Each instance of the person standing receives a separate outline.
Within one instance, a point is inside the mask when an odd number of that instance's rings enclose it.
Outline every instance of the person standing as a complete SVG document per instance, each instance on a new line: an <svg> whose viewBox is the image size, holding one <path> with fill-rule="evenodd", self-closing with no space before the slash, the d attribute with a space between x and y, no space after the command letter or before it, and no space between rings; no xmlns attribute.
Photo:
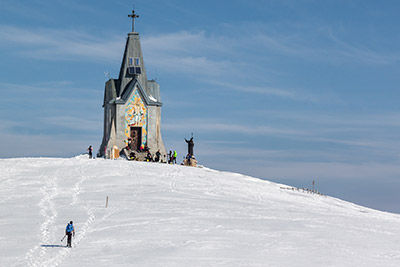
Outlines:
<svg viewBox="0 0 400 267"><path fill-rule="evenodd" d="M73 225L73 221L69 221L71 222L66 226L65 234L66 234L68 238L67 239L67 247L72 247L72 236L75 236L74 226Z"/></svg>
<svg viewBox="0 0 400 267"><path fill-rule="evenodd" d="M171 164L172 162L172 151L170 150L168 154L168 164Z"/></svg>
<svg viewBox="0 0 400 267"><path fill-rule="evenodd" d="M91 145L90 145L88 149L87 149L89 156L90 159L92 159L92 155L93 149Z"/></svg>
<svg viewBox="0 0 400 267"><path fill-rule="evenodd" d="M153 161L158 162L160 161L160 159L161 155L160 150L159 148L155 155L155 160Z"/></svg>
<svg viewBox="0 0 400 267"><path fill-rule="evenodd" d="M173 155L173 159L172 163L175 164L176 164L177 154L176 150L174 150Z"/></svg>

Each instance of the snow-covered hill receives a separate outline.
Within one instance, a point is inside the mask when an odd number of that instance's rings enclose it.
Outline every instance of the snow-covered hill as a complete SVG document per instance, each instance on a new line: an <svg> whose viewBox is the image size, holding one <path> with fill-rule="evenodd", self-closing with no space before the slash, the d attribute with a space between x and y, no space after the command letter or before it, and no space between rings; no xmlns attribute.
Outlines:
<svg viewBox="0 0 400 267"><path fill-rule="evenodd" d="M329 197L281 189L281 185L242 175L206 169L152 163L103 160L89 160L85 156L69 159L42 158L0 159L0 266L175 266L375 266L400 266L400 216L373 210ZM63 247L66 242L61 242L66 224L71 220L75 221L76 233L72 249ZM110 199L106 208L106 196Z"/></svg>

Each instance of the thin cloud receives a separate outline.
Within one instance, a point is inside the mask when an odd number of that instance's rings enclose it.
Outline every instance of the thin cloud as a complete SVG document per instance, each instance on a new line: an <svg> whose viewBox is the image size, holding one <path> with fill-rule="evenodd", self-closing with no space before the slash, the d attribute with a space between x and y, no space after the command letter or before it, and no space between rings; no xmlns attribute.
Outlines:
<svg viewBox="0 0 400 267"><path fill-rule="evenodd" d="M297 101L303 101L316 103L320 101L316 96L304 93L299 94L294 91L296 90L290 90L278 88L269 87L265 86L266 87L260 87L248 85L240 85L232 83L226 82L209 80L208 82L214 85L220 86L242 92L264 95L270 95Z"/></svg>
<svg viewBox="0 0 400 267"><path fill-rule="evenodd" d="M67 128L80 131L92 131L95 129L101 129L102 127L102 121L98 120L90 120L90 119L73 116L53 116L51 117L46 117L41 119L41 122L42 121L48 125L48 127L60 127Z"/></svg>
<svg viewBox="0 0 400 267"><path fill-rule="evenodd" d="M349 114L322 114L318 112L311 113L295 111L296 112L265 110L253 109L248 112L262 118L267 117L274 121L278 120L290 126L295 131L303 132L305 134L296 136L295 138L303 141L312 142L337 144L342 145L364 147L369 149L374 148L378 151L384 150L389 151L400 147L400 139L397 134L400 126L400 113L378 114L363 115Z"/></svg>
<svg viewBox="0 0 400 267"><path fill-rule="evenodd" d="M208 41L205 36L204 32L190 33L192 32L183 31L179 32L163 34L147 36L144 36L141 40L142 45L144 49L154 52L155 51L166 51L170 53L176 52L181 53L193 53L194 48L199 47Z"/></svg>
<svg viewBox="0 0 400 267"><path fill-rule="evenodd" d="M288 28L279 33L268 30L272 25L265 25L266 29L254 31L244 31L246 37L239 40L228 32L221 36L206 35L205 31L193 32L186 31L156 35L147 35L142 38L143 47L147 55L146 59L151 65L160 67L168 71L188 73L198 73L211 76L232 73L240 73L244 63L239 60L243 51L257 51L261 48L265 51L276 51L287 55L301 57L307 60L314 60L331 62L344 61L355 61L372 64L386 64L399 60L399 55L394 54L386 55L361 46L351 45L347 42L338 38L330 28L315 29L306 27L302 30L302 34L293 34ZM45 28L33 29L20 28L14 26L0 25L0 45L12 44L16 46L20 54L38 59L57 60L79 60L83 57L91 60L102 61L113 61L121 56L121 51L124 46L124 40L122 36L113 34L105 36L100 36L72 30L59 30ZM290 93L273 88L253 88L253 91L266 92L270 94L286 94L286 96L293 97ZM238 59L235 61L235 53ZM225 56L221 60L221 54Z"/></svg>
<svg viewBox="0 0 400 267"><path fill-rule="evenodd" d="M67 81L50 81L48 82L43 82L30 84L4 83L0 83L0 95L3 101L15 101L24 98L26 103L30 102L41 101L45 103L52 102L71 104L71 100L75 104L91 104L98 103L94 96L98 96L99 94L98 90L76 86L75 86L73 82ZM77 97L77 94L81 95L83 91L87 97Z"/></svg>
<svg viewBox="0 0 400 267"><path fill-rule="evenodd" d="M36 29L28 29L11 26L0 25L0 31L3 33L0 36L0 45L16 45L17 50L22 55L37 59L56 60L82 60L83 57L89 60L113 62L121 57L121 52L124 46L124 40L122 36L115 36L99 37L87 33L70 30ZM183 32L149 36L145 37L142 41L146 58L146 62L151 66L164 69L167 72L192 73L190 74L215 76L235 72L233 68L234 64L228 60L215 60L205 55L210 55L210 51L222 50L223 45L206 37L203 32L195 33ZM196 55L195 51L199 51Z"/></svg>
<svg viewBox="0 0 400 267"><path fill-rule="evenodd" d="M181 56L172 56L168 54L159 54L155 53L146 58L146 62L155 67L163 69L165 72L194 74L198 75L217 76L225 74L232 72L232 63L228 61L216 61L203 57Z"/></svg>
<svg viewBox="0 0 400 267"><path fill-rule="evenodd" d="M289 129L281 128L277 128L265 126L245 125L240 125L229 123L213 122L209 120L193 119L187 121L185 120L176 123L164 123L162 128L171 131L178 131L191 129L198 132L202 131L209 132L211 131L216 132L223 132L236 133L248 135L291 135L296 136L303 135L307 135L307 132Z"/></svg>
<svg viewBox="0 0 400 267"><path fill-rule="evenodd" d="M0 25L0 30L2 33L0 36L0 45L10 44L15 45L20 54L34 58L50 60L80 60L84 57L98 61L110 61L120 57L120 51L123 47L124 40L119 36L108 38L101 38L82 32L70 30L37 29L29 29L10 26ZM110 40L117 40L115 41L108 41Z"/></svg>
<svg viewBox="0 0 400 267"><path fill-rule="evenodd" d="M335 113L333 114L328 111L324 111L323 113L317 112L309 113L311 112L303 112L299 111L293 112L282 110L251 109L249 111L262 117L266 116L278 119L290 121L300 121L303 123L312 123L318 125L329 125L334 126L331 130L337 130L338 125L342 129L360 129L364 130L366 129L359 126L364 126L378 128L375 126L396 127L400 127L400 113L396 112L384 113L379 114L375 113L371 114L359 114ZM354 127L345 127L350 125Z"/></svg>
<svg viewBox="0 0 400 267"><path fill-rule="evenodd" d="M340 56L340 54L343 58L356 60L360 62L372 64L388 64L399 60L399 55L386 55L378 53L372 50L365 47L356 46L344 41L339 39L338 37L334 35L331 29L327 30L328 35L332 41L336 44L338 49L331 52L335 53Z"/></svg>
<svg viewBox="0 0 400 267"><path fill-rule="evenodd" d="M314 179L318 176L318 180L331 179L333 178L338 179L353 179L358 180L375 179L379 177L391 178L400 176L400 169L398 168L399 162L383 163L368 162L362 163L355 163L351 162L347 163L339 162L271 162L271 164L253 165L247 170L260 175L266 174L270 177L277 179L293 178L301 180L302 179ZM246 164L252 162L246 162Z"/></svg>
<svg viewBox="0 0 400 267"><path fill-rule="evenodd" d="M153 67L161 68L166 72L195 74L196 75L216 76L225 75L238 72L238 65L226 58L219 60L217 54L224 50L224 45L218 40L208 36L203 32L189 32L183 31L174 33L146 36L142 40L144 53L146 54L146 62Z"/></svg>
<svg viewBox="0 0 400 267"><path fill-rule="evenodd" d="M173 123L168 122L163 124L163 129L171 132L192 131L206 133L208 132L219 133L239 134L250 137L255 136L268 136L277 137L281 139L296 141L302 144L304 143L323 144L330 145L328 144L338 145L344 148L351 148L360 153L368 153L379 154L385 151L389 155L395 153L396 149L400 147L400 141L395 134L388 134L382 135L382 132L392 132L385 128L377 129L375 124L370 121L368 125L354 124L350 130L343 126L346 118L338 117L308 114L301 115L296 112L293 116L284 118L286 127L281 127L261 125L256 122L237 125L237 123L223 122L209 120L196 119L177 121ZM283 120L282 116L274 115L272 113L264 115L272 119L277 118ZM357 121L357 118L349 118L350 121L345 124L349 124L352 120ZM251 111L257 115L257 112ZM364 152L359 151L364 149Z"/></svg>
<svg viewBox="0 0 400 267"><path fill-rule="evenodd" d="M246 37L235 43L238 48L243 47L254 50L274 51L291 57L299 57L307 61L320 61L330 63L341 63L345 62L369 64L389 64L399 61L400 57L400 53L386 53L375 51L372 48L366 47L365 43L353 44L348 40L342 39L338 37L330 26L318 26L306 24L299 25L275 24L272 25L259 23L242 24L243 32L247 32Z"/></svg>
<svg viewBox="0 0 400 267"><path fill-rule="evenodd" d="M97 136L86 136L78 135L75 139L68 136L63 136L41 135L33 136L29 134L17 134L15 133L11 134L0 131L0 138L8 141L2 143L2 148L0 151L0 158L20 157L43 156L71 156L86 152L86 148L95 140L98 144Z"/></svg>

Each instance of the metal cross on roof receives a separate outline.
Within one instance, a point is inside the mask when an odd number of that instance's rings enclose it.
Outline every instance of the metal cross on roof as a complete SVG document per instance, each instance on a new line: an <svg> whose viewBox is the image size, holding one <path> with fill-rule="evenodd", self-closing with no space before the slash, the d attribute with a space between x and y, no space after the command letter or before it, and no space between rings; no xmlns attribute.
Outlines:
<svg viewBox="0 0 400 267"><path fill-rule="evenodd" d="M129 14L128 17L132 18L132 32L134 32L134 24L135 18L137 18L140 16L134 13L136 12L133 10L132 9L132 14Z"/></svg>

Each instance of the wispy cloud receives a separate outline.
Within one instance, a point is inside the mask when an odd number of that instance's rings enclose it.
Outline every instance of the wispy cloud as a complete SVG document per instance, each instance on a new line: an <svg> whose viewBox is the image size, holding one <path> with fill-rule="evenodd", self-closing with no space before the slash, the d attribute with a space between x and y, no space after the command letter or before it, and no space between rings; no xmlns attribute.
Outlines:
<svg viewBox="0 0 400 267"><path fill-rule="evenodd" d="M347 162L349 163L340 162L273 162L273 164L267 165L254 165L251 171L257 173L261 177L266 175L269 177L277 179L287 178L296 179L308 179L312 180L317 178L318 180L333 179L353 179L360 180L375 179L378 177L392 178L400 176L400 170L398 167L399 162L381 163L368 162L362 163Z"/></svg>
<svg viewBox="0 0 400 267"><path fill-rule="evenodd" d="M387 64L398 61L400 58L400 54L390 54L390 55L379 53L373 50L362 45L354 45L350 43L340 39L335 35L331 29L327 29L327 33L330 39L336 44L336 48L332 49L330 53L335 54L339 57L345 58L349 60L355 60L363 63L374 64Z"/></svg>
<svg viewBox="0 0 400 267"><path fill-rule="evenodd" d="M241 85L233 83L221 81L211 80L206 81L211 84L227 88L227 89L232 90L249 93L263 95L277 96L277 97L289 99L297 101L303 101L316 103L319 102L318 97L310 94L304 93L298 93L299 90L292 90L288 89L276 88L266 86L260 87L262 86Z"/></svg>
<svg viewBox="0 0 400 267"><path fill-rule="evenodd" d="M194 56L183 56L185 55L177 56L171 55L167 53L163 54L154 53L150 54L149 52L150 56L145 59L151 66L159 68L166 72L170 73L189 74L195 75L199 77L206 75L207 76L213 76L213 77L233 72L232 63L228 61L216 61L203 56L196 57Z"/></svg>
<svg viewBox="0 0 400 267"><path fill-rule="evenodd" d="M263 51L268 55L276 53L290 57L297 57L306 61L330 63L365 64L378 65L395 63L400 60L400 52L385 52L376 50L367 42L360 40L351 40L344 34L340 35L338 30L333 26L321 21L321 24L303 22L303 23L290 24L283 22L276 24L270 24L253 22L249 22L238 25L233 24L224 26L228 29L224 38L230 40L225 42L238 49L244 49L250 51ZM238 40L234 38L233 34L239 31L243 33L243 37ZM371 38L370 43L374 43L374 39Z"/></svg>
<svg viewBox="0 0 400 267"><path fill-rule="evenodd" d="M199 50L195 48L201 48L209 40L206 37L204 32L193 32L181 31L183 32L166 33L157 35L145 36L142 39L142 45L144 49L154 52L159 51L165 51L169 53L187 53L194 54Z"/></svg>
<svg viewBox="0 0 400 267"><path fill-rule="evenodd" d="M207 34L203 31L191 32L186 31L148 35L142 37L143 48L146 56L146 63L152 68L163 69L163 72L189 74L198 77L219 78L221 86L227 85L225 81L229 81L234 77L240 76L244 69L252 69L252 75L257 75L257 58L250 64L251 57L247 60L242 60L249 51L257 51L268 54L274 51L290 56L301 57L306 60L332 62L351 62L355 61L372 64L386 64L398 60L399 55L385 55L360 46L352 45L336 36L330 28L309 30L304 34L294 33L288 30L278 33L267 28L262 30L251 30L243 31L244 37L238 40L236 35L227 32L219 35ZM43 60L80 60L85 59L100 62L113 62L120 58L124 45L124 39L122 35L110 34L98 35L82 31L45 28L30 29L4 25L0 25L0 46L13 45L20 55ZM298 90L284 89L274 86L244 86L228 84L233 89L259 94L271 95L301 101L317 102L321 99L313 95L294 92Z"/></svg>
<svg viewBox="0 0 400 267"><path fill-rule="evenodd" d="M226 51L226 47L218 40L210 36L206 36L205 32L189 32L183 31L181 32L169 33L149 36L145 36L142 40L144 52L146 55L146 60L151 66L161 68L168 72L174 72L187 73L199 75L215 76L224 75L237 72L237 67L230 59L217 56L216 54L222 51Z"/></svg>
<svg viewBox="0 0 400 267"><path fill-rule="evenodd" d="M48 127L60 127L67 128L80 131L91 131L95 130L97 131L102 128L102 121L98 120L91 120L87 118L84 118L72 116L52 116L50 117L45 117L41 120L45 123L48 124Z"/></svg>
<svg viewBox="0 0 400 267"><path fill-rule="evenodd" d="M4 83L0 82L0 95L3 101L16 101L19 99L24 99L25 104L32 102L41 102L44 104L52 102L57 103L80 104L78 103L88 104L94 102L94 98L99 96L99 91L91 88L83 88L70 81L48 81L46 82L38 82L26 84L14 83Z"/></svg>
<svg viewBox="0 0 400 267"><path fill-rule="evenodd" d="M48 129L43 131L38 134L32 134L31 132L21 131L16 132L12 130L12 128L21 127L21 121L0 120L0 139L4 141L1 143L2 147L0 151L0 158L11 157L47 156L72 156L80 153L84 153L89 144L94 145L98 144L100 142L101 138L100 134L95 134L87 132L82 132L78 131L71 133L62 133L56 134ZM32 125L39 127L44 127L43 122L39 122L40 125Z"/></svg>
<svg viewBox="0 0 400 267"><path fill-rule="evenodd" d="M82 58L89 60L113 62L121 57L125 42L123 35L107 34L103 36L95 35L83 31L52 29L46 28L32 29L28 29L12 26L0 25L0 45L14 45L14 47L21 55L42 60L82 60ZM223 44L205 36L204 32L191 33L186 32L173 33L147 36L142 39L144 50L146 54L146 63L154 67L161 68L167 72L175 72L214 76L234 72L233 64L228 59L222 60L211 59L210 54L210 50L214 52L223 50Z"/></svg>
<svg viewBox="0 0 400 267"><path fill-rule="evenodd" d="M110 61L120 57L121 50L124 45L123 37L110 35L109 38L97 36L82 32L71 30L58 30L46 28L32 29L21 28L13 26L0 25L0 30L2 33L0 36L0 45L12 44L20 54L33 58L51 60L81 60L83 57L98 61Z"/></svg>
<svg viewBox="0 0 400 267"><path fill-rule="evenodd" d="M230 123L219 122L213 121L209 119L197 119L193 118L189 120L176 121L173 123L164 123L163 128L170 131L191 130L201 132L208 131L217 132L236 133L248 135L303 135L308 134L305 132L291 129L283 128L270 127L261 125L249 125L241 124L241 125Z"/></svg>
<svg viewBox="0 0 400 267"><path fill-rule="evenodd" d="M218 118L208 119L191 118L190 120L175 120L173 123L169 122L163 124L163 129L172 132L192 131L204 134L211 132L215 134L223 134L231 137L238 134L247 140L257 137L273 137L286 142L302 144L298 151L304 151L304 145L316 147L317 150L323 147L329 147L333 153L340 151L347 154L352 153L355 158L362 158L364 153L368 153L380 159L398 158L400 157L397 152L400 147L400 139L397 134L399 128L397 115L389 114L386 118L384 114L371 116L369 119L354 115L350 116L345 114L341 115L326 115L317 113L277 111L253 110L249 110L248 113L255 114L254 120L238 123L222 116L218 121ZM261 119L266 116L270 122L269 126ZM229 141L239 141L231 138L230 137ZM224 145L221 143L215 145L218 146ZM235 116L236 120L240 120L240 118ZM235 138L242 138L238 136Z"/></svg>
<svg viewBox="0 0 400 267"><path fill-rule="evenodd" d="M335 111L325 110L322 112L317 112L297 111L295 112L287 110L272 110L261 108L259 109L253 108L248 110L257 116L263 117L267 116L273 118L289 121L299 121L307 124L311 123L319 125L332 125L334 130L334 125L340 125L340 129L354 129L350 126L358 127L363 126L373 127L379 129L375 126L396 127L400 127L400 113L398 112L383 111L380 113L373 112L369 113L349 113L345 111Z"/></svg>
<svg viewBox="0 0 400 267"><path fill-rule="evenodd" d="M98 143L98 140L94 140L94 138L90 136L79 136L79 138L74 139L69 136L64 136L42 135L33 136L29 134L11 134L0 132L0 138L8 141L2 143L2 148L0 152L0 158L20 157L41 156L55 156L59 157L72 156L86 152L86 148L91 144Z"/></svg>

